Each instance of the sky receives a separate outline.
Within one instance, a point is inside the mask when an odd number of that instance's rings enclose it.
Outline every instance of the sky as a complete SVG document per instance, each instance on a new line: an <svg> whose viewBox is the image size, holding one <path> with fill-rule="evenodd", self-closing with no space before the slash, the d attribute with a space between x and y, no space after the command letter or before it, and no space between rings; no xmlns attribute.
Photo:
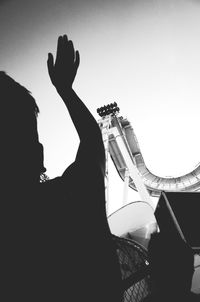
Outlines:
<svg viewBox="0 0 200 302"><path fill-rule="evenodd" d="M46 64L48 51L55 53L58 36L66 33L73 41L75 48L80 51L81 61L74 87L79 96L85 103L94 116L98 121L97 108L115 101L119 105L121 115L130 121L138 140L147 168L156 175L165 177L172 176L180 176L193 170L200 161L200 143L198 137L199 131L200 91L200 3L196 0L104 0L100 1L90 0L76 0L68 1L55 0L33 1L27 0L11 1L0 1L0 69L4 70L16 80L29 89L36 100L40 110L38 125L40 140L44 146L45 164L48 175L52 178L62 174L66 167L74 160L79 142L78 137L65 107L49 80ZM116 171L111 161L109 161L110 205L110 213L122 206L123 184ZM141 199L137 192L130 190L127 203Z"/></svg>

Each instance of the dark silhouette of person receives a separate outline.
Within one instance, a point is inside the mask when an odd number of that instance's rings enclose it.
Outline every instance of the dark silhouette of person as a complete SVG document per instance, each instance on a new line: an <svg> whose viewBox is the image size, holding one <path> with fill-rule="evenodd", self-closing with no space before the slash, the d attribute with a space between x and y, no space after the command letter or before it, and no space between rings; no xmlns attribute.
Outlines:
<svg viewBox="0 0 200 302"><path fill-rule="evenodd" d="M1 301L11 301L16 300L27 301L29 289L31 290L30 281L33 277L34 259L35 238L37 237L35 225L37 222L37 212L36 207L40 204L37 197L40 183L40 177L46 170L43 164L43 147L39 140L37 129L37 118L39 109L34 99L29 91L9 76L4 72L0 70L1 113L1 154L0 158L1 162L1 206L0 210L1 232L1 288L0 293ZM35 235L32 231L35 230Z"/></svg>
<svg viewBox="0 0 200 302"><path fill-rule="evenodd" d="M75 160L65 171L61 176L43 183L40 182L40 176L45 170L43 163L43 148L38 139L37 122L38 107L31 95L27 90L5 74L1 73L5 85L0 81L0 85L6 87L6 106L10 115L4 141L5 153L3 159L6 165L5 170L7 174L11 173L9 184L4 186L7 193L6 202L2 203L4 207L3 232L4 238L2 245L4 254L1 262L4 263L4 268L1 272L4 279L2 292L6 297L2 301L34 301L102 301L115 302L122 301L123 295L120 269L115 245L108 225L105 207L105 189L104 185L105 163L105 155L101 132L97 123L87 108L72 88L79 64L79 53L74 51L73 43L65 35L58 38L55 62L53 55L49 53L47 62L50 78L57 91L67 108L80 138L80 143ZM8 184L8 177L3 183Z"/></svg>
<svg viewBox="0 0 200 302"><path fill-rule="evenodd" d="M14 80L4 72L0 71L1 104L1 121L2 125L1 138L1 155L1 167L5 180L8 176L9 181L18 189L22 183L24 188L28 183L32 185L38 183L40 178L40 174L46 171L43 165L43 146L39 142L37 128L37 118L39 111L39 109L34 99L29 91Z"/></svg>
<svg viewBox="0 0 200 302"><path fill-rule="evenodd" d="M145 298L144 302L172 301L173 302L183 301L190 302L200 301L200 296L191 292L192 279L194 271L194 255L192 250L190 246L183 240L177 236L168 236L164 233L160 232L158 233L153 233L151 236L148 247L148 256L150 265L151 295Z"/></svg>

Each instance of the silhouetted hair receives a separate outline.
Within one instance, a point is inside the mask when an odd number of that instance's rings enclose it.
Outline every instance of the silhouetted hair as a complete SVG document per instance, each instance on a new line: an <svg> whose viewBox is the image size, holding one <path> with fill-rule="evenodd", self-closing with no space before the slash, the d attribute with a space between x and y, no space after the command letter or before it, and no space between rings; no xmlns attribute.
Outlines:
<svg viewBox="0 0 200 302"><path fill-rule="evenodd" d="M6 163L5 168L6 171L17 171L22 174L36 170L39 174L44 172L43 161L43 154L42 145L39 143L37 127L37 120L39 109L34 98L28 90L17 82L3 71L0 71L0 101L1 119L3 126L1 130L1 149L3 154L1 158L4 163Z"/></svg>
<svg viewBox="0 0 200 302"><path fill-rule="evenodd" d="M10 101L5 105L10 106L16 108L17 106L19 110L21 106L27 106L24 108L28 108L29 105L30 110L35 113L35 116L38 116L39 110L34 98L32 97L31 92L17 82L12 78L4 71L0 71L0 97L2 96L7 99L8 101L10 97L14 97L15 101L14 103L12 100L12 105Z"/></svg>
<svg viewBox="0 0 200 302"><path fill-rule="evenodd" d="M39 111L38 107L35 100L27 89L21 85L3 71L0 71L0 100L1 116L3 120L5 125L4 130L4 135L10 138L9 142L17 140L18 143L23 144L27 144L30 140L34 141L38 141L37 124L37 118Z"/></svg>

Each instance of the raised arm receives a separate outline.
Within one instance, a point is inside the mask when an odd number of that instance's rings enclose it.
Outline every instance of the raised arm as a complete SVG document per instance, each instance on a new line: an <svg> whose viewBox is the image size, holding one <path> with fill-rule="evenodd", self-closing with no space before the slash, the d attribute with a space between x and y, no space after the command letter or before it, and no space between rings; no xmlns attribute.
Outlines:
<svg viewBox="0 0 200 302"><path fill-rule="evenodd" d="M105 156L104 151L104 147L101 132L98 125L96 121L90 112L74 91L72 87L79 65L80 61L79 52L74 50L73 42L69 40L65 34L64 36L59 36L57 44L57 50L55 62L52 53L48 53L48 59L47 63L49 75L51 80L57 91L63 100L68 110L78 134L80 139L80 143L79 150L77 155L77 159L86 160L87 156L91 160L101 164L104 167Z"/></svg>

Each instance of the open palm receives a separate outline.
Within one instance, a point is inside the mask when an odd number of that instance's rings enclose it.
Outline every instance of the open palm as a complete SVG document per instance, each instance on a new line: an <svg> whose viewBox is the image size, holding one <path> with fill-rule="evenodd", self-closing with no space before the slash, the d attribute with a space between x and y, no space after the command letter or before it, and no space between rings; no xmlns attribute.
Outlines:
<svg viewBox="0 0 200 302"><path fill-rule="evenodd" d="M74 47L72 41L68 39L67 35L62 35L64 36L59 36L57 43L57 48L56 59L54 63L54 58L52 53L49 53L47 63L49 75L52 82L58 91L59 90L71 89L75 78L80 61L80 59L79 52L74 50Z"/></svg>

